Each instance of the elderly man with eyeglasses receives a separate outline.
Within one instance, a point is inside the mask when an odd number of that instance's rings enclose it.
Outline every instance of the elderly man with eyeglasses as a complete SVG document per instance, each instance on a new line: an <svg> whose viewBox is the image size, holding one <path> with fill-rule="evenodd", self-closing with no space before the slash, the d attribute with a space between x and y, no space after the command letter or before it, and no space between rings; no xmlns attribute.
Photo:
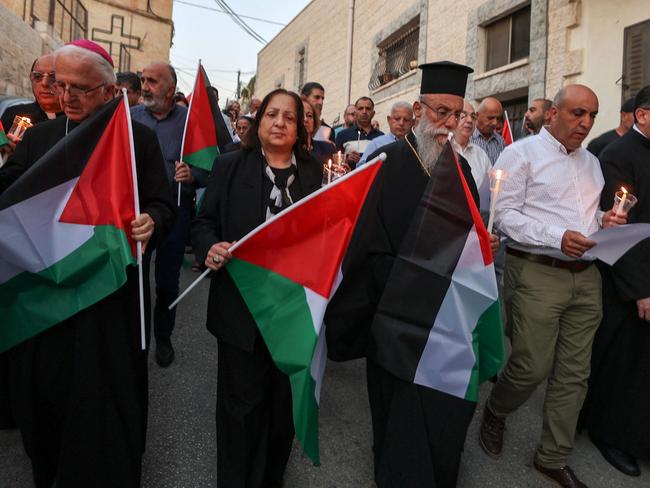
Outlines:
<svg viewBox="0 0 650 488"><path fill-rule="evenodd" d="M62 113L58 98L53 89L53 85L55 80L54 65L54 56L51 54L46 54L36 59L33 64L31 69L30 76L35 102L11 106L3 113L1 121L5 131L9 131L16 115L30 118L31 123L35 124L55 118Z"/></svg>
<svg viewBox="0 0 650 488"><path fill-rule="evenodd" d="M127 267L127 281L115 292L4 353L8 369L10 399L26 452L31 460L35 487L134 487L140 485L141 461L145 445L147 410L147 352L141 350L139 323L138 272L136 267ZM55 88L65 115L30 129L6 165L0 168L0 194L54 146L64 147L71 153L91 150L67 136L88 122L114 97L116 80L110 55L99 44L86 40L78 40L57 50L54 57L56 76ZM166 178L163 158L155 133L133 120L132 128L141 214L131 224L129 231L133 239L151 247L164 238L174 220L174 205ZM148 304L148 281L145 279L145 303Z"/></svg>

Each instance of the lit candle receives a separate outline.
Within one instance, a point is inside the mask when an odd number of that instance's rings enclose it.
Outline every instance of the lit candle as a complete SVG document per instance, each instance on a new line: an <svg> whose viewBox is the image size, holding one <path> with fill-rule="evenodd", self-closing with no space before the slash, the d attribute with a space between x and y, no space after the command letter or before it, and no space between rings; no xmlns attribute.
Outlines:
<svg viewBox="0 0 650 488"><path fill-rule="evenodd" d="M360 151L360 143L361 131L358 131L357 148L357 153L361 152Z"/></svg>
<svg viewBox="0 0 650 488"><path fill-rule="evenodd" d="M328 186L331 182L332 166L332 161L330 158L328 161L328 170L327 168L328 176Z"/></svg>
<svg viewBox="0 0 650 488"><path fill-rule="evenodd" d="M621 217L624 213L624 209L627 198L628 193L625 187L621 187L621 192L622 190L623 194L617 207L616 215Z"/></svg>
<svg viewBox="0 0 650 488"><path fill-rule="evenodd" d="M17 139L22 141L25 131L33 125L29 117L16 116L14 119L13 124L8 134L13 136Z"/></svg>
<svg viewBox="0 0 650 488"><path fill-rule="evenodd" d="M496 206L496 202L498 194L500 190L500 183L503 176L503 170L499 169L495 171L495 184L493 189L491 193L491 200L490 211L487 230L490 235L492 232L494 218Z"/></svg>

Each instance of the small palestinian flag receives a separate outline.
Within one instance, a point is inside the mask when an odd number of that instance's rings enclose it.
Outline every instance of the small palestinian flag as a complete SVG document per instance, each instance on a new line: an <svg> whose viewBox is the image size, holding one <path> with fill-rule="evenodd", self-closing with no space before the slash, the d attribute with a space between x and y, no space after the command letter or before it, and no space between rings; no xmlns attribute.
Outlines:
<svg viewBox="0 0 650 488"><path fill-rule="evenodd" d="M211 171L214 160L232 140L219 109L217 97L212 89L208 77L200 61L194 86L191 95L183 137L181 154L183 162L205 170Z"/></svg>
<svg viewBox="0 0 650 488"><path fill-rule="evenodd" d="M121 97L108 104L62 139L0 196L0 353L63 321L115 292L126 282L126 266L136 264L136 245L130 238L130 223L136 216L136 199L131 152L131 134L126 103Z"/></svg>
<svg viewBox="0 0 650 488"><path fill-rule="evenodd" d="M379 160L368 164L298 202L263 224L242 240L240 246L235 249L227 268L257 324L273 359L278 368L289 376L292 392L293 416L296 435L305 452L315 464L319 464L318 411L321 384L327 355L323 319L326 308L341 279L341 265L366 196L380 166Z"/></svg>
<svg viewBox="0 0 650 488"><path fill-rule="evenodd" d="M9 143L9 141L5 133L5 130L1 122L0 123L0 147Z"/></svg>
<svg viewBox="0 0 650 488"><path fill-rule="evenodd" d="M502 132L502 136L505 142L505 146L512 144L513 142L513 136L511 127L508 116L507 111L504 111L504 122Z"/></svg>
<svg viewBox="0 0 650 488"><path fill-rule="evenodd" d="M443 392L462 401L477 402L479 383L492 377L501 369L504 359L504 346L496 279L489 237L452 148L448 142L435 166L429 182L396 258L378 307L371 331L377 350L377 362L400 379Z"/></svg>

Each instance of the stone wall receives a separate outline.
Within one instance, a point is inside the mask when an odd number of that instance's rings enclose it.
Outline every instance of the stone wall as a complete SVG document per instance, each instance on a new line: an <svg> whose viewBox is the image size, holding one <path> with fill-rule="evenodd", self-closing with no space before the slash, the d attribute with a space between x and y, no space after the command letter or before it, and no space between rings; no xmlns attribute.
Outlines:
<svg viewBox="0 0 650 488"><path fill-rule="evenodd" d="M33 29L17 15L0 4L0 58L2 62L2 68L0 72L0 95L12 95L32 97L31 84L29 78L30 67L35 59L42 54L50 52L62 45L62 41L53 35L50 27L43 23L38 23Z"/></svg>

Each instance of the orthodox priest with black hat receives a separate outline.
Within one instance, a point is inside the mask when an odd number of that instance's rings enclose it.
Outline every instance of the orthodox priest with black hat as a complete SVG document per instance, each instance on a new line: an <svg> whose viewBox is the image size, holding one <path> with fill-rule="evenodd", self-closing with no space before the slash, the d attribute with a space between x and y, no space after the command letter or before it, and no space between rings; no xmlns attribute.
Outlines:
<svg viewBox="0 0 650 488"><path fill-rule="evenodd" d="M36 488L115 487L131 488L140 486L142 456L145 446L148 395L147 352L141 349L138 269L130 265L126 272L126 282L113 293L5 352L9 369L12 411L21 433L25 451L31 460ZM20 177L28 178L43 165L34 165L56 145L73 159L89 143L84 124L103 114L102 107L114 98L115 76L110 55L96 43L86 40L78 40L55 51L55 85L65 116L39 124L28 131L13 156L0 170L0 195L11 195L13 182L20 186ZM151 246L172 227L174 216L174 207L156 134L134 121L132 125L141 215L132 221L128 230L133 240ZM145 305L148 300L148 282L145 281Z"/></svg>
<svg viewBox="0 0 650 488"><path fill-rule="evenodd" d="M640 476L640 469L636 459L650 460L650 417L648 410L650 397L650 239L645 239L635 246L611 267L603 265L601 269L603 288L603 320L595 336L592 354L592 364L587 397L582 410L579 426L587 429L592 440L609 463L621 472L631 476ZM599 155L605 181L601 202L602 209L612 208L615 192L623 186L638 198L638 203L629 211L628 223L650 223L650 99L650 86L646 86L637 94L634 104L635 125L627 133L607 146Z"/></svg>
<svg viewBox="0 0 650 488"><path fill-rule="evenodd" d="M456 401L450 395L397 378L381 363L386 351L379 353L375 338L378 306L392 269L431 177L432 171L462 113L467 77L473 70L467 66L446 61L420 65L422 76L420 96L412 106L419 123L404 139L383 147L368 160L385 151L387 159L379 173L365 205L343 267L343 280L328 309L326 317L329 357L337 362L366 356L369 399L372 418L375 479L378 487L455 487L467 428L471 420L475 405L469 402L459 409ZM459 155L458 160L474 200L478 205L478 195L469 164ZM395 341L393 355L401 355L400 342ZM416 291L404 289L405 295ZM398 338L401 331L393 331Z"/></svg>

